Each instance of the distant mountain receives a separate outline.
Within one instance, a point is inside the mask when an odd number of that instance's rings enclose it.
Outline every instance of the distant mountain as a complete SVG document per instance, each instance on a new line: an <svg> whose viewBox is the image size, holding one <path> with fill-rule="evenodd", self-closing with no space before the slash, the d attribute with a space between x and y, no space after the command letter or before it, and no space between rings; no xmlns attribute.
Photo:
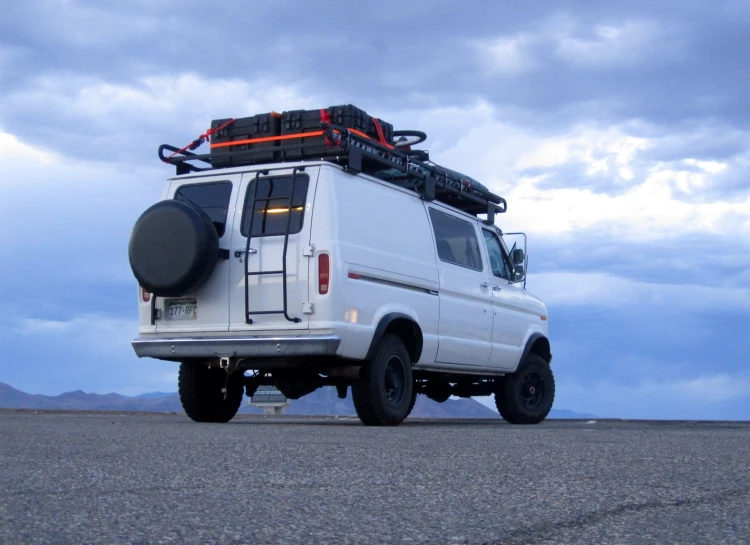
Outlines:
<svg viewBox="0 0 750 545"><path fill-rule="evenodd" d="M183 412L177 393L152 392L132 397L114 393L106 394L93 394L80 391L67 392L56 396L49 396L24 393L0 381L0 408L12 408L54 410L102 410L158 412ZM443 403L437 403L420 394L411 416L419 418L499 418L498 413L473 399L450 399ZM356 416L350 394L344 399L339 399L333 386L318 390L298 400L292 401L290 405L284 409L284 414L297 415L327 415ZM593 415L574 413L573 411L553 409L549 418L597 418ZM252 407L244 403L240 410L240 414L261 414L262 408Z"/></svg>
<svg viewBox="0 0 750 545"><path fill-rule="evenodd" d="M145 393L132 397L139 398L149 399L154 398L167 397L176 394L173 392L149 392Z"/></svg>
<svg viewBox="0 0 750 545"><path fill-rule="evenodd" d="M548 417L550 419L596 419L600 417L589 413L581 413L575 412L571 410L565 409L552 409Z"/></svg>

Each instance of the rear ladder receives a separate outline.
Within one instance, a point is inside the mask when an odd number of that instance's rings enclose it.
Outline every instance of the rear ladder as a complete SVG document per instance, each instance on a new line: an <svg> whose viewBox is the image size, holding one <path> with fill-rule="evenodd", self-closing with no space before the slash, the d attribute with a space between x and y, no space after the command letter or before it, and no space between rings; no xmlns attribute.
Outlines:
<svg viewBox="0 0 750 545"><path fill-rule="evenodd" d="M290 317L288 313L287 293L287 255L292 214L294 193L297 173L305 170L305 167L294 167L292 174L292 178L289 195L274 197L257 197L261 172L267 175L268 171L261 171L257 172L253 183L252 206L245 251L245 316L247 324L253 324L252 315L260 315L283 314L287 321L298 323L302 321L299 317ZM248 268L251 251L250 245L256 211L256 203L265 201L264 210L268 209L269 201L288 201L288 214L286 228L284 232L284 240L281 270L274 270L250 272ZM250 311L248 276L277 275L282 274L283 309L279 310L257 311ZM272 194L273 181L270 180L271 188L268 195Z"/></svg>

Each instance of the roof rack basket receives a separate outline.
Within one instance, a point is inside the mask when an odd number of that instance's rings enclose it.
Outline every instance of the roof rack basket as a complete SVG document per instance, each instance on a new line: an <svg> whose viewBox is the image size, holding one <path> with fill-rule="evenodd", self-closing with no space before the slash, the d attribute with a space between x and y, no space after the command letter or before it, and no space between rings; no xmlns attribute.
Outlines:
<svg viewBox="0 0 750 545"><path fill-rule="evenodd" d="M351 174L365 173L415 191L426 201L436 200L472 214L487 214L486 223L493 224L495 213L504 213L507 209L507 202L501 197L491 193L483 186L470 178L426 160L427 153L421 150L409 151L383 143L341 126L323 124L322 130L330 151L323 159L341 165ZM165 144L159 147L158 154L162 161L175 166L177 175L213 169L210 154L197 154ZM304 151L305 144L293 143L282 140L274 149L283 153L288 150ZM258 154L268 154L267 149L259 149ZM196 166L193 161L202 163L207 166ZM165 151L173 152L165 157Z"/></svg>

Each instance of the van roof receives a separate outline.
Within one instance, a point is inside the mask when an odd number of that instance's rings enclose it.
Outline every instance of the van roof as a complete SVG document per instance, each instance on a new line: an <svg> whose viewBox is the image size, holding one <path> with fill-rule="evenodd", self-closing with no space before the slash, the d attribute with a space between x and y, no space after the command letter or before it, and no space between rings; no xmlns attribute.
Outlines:
<svg viewBox="0 0 750 545"><path fill-rule="evenodd" d="M415 191L426 201L439 201L465 212L476 215L486 213L489 219L494 219L494 214L506 212L507 202L503 198L490 192L486 187L469 177L431 162L426 153L401 149L372 139L365 135L345 127L325 125L321 133L325 135L326 146L323 151L317 150L312 162L303 161L286 163L283 159L288 151L296 150L301 157L305 156L304 145L288 141L291 134L269 139L284 138L284 143L277 143L281 152L273 155L275 161L256 164L269 155L268 147L248 151L243 149L242 166L227 165L217 169L211 162L216 159L210 154L199 155L167 145L159 146L159 156L163 162L175 165L178 175L219 171L227 173L270 170L270 165L285 165L274 169L300 168L304 165L326 163L341 166L350 174L370 174L392 184L407 187ZM191 161L200 161L208 167L198 167ZM171 155L165 156L164 151L174 151ZM243 145L255 140L243 140ZM264 142L270 138L261 138Z"/></svg>

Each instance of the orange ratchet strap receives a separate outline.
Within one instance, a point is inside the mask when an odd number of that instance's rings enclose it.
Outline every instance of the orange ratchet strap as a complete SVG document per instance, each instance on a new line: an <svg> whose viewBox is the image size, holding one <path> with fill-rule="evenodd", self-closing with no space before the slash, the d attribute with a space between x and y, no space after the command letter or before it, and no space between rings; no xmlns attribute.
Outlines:
<svg viewBox="0 0 750 545"><path fill-rule="evenodd" d="M307 133L299 133L270 137L265 137L250 139L240 140L229 142L211 143L211 149L217 148L241 145L287 140L301 138L306 138L322 136L326 135L326 131L321 130ZM375 140L368 135L355 129L350 128L348 131L359 136L372 140ZM379 142L390 149L393 149L393 146L383 142ZM334 131L337 133L340 131Z"/></svg>
<svg viewBox="0 0 750 545"><path fill-rule="evenodd" d="M301 133L270 137L264 137L251 139L239 140L230 142L214 143L211 144L211 148L227 147L230 146L277 141L300 138L306 138L319 136L323 136L326 132L321 130L322 131L318 131L307 133Z"/></svg>

